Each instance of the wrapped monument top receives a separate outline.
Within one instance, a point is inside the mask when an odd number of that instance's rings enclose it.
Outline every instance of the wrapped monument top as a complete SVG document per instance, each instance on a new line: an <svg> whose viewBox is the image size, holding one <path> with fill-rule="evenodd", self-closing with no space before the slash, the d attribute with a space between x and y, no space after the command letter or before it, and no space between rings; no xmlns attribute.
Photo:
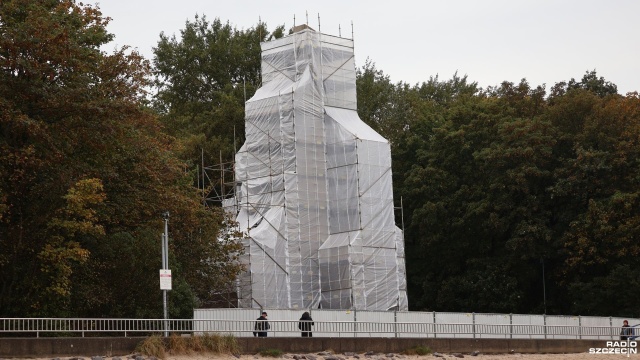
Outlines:
<svg viewBox="0 0 640 360"><path fill-rule="evenodd" d="M235 176L238 185L233 209L240 228L245 232L243 261L248 268L238 281L239 306L258 308L313 308L370 310L407 309L405 265L402 232L395 226L392 188L390 147L385 139L358 118L357 111L353 41L316 32L307 27L286 37L262 44L262 86L246 104L245 130L247 140L236 156Z"/></svg>

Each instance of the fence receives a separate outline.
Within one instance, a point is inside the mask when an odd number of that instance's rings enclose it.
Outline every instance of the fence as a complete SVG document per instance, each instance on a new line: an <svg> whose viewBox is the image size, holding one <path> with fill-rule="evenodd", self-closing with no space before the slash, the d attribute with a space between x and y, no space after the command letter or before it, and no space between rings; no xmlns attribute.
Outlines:
<svg viewBox="0 0 640 360"><path fill-rule="evenodd" d="M372 337L467 338L542 339L578 339L611 340L619 339L620 327L625 318L611 317L504 314L492 314L429 312L385 311L365 311L316 309L310 311L315 323L313 336L332 337ZM262 310L256 309L195 309L193 319L204 322L194 322L195 332L222 331L230 331L228 323L224 329L218 327L222 324L214 320L234 321L243 326L252 326ZM265 309L269 315L269 322L277 325L276 330L272 324L273 336L300 336L297 326L297 321L304 310ZM252 329L245 329L231 332L236 336L252 336ZM640 324L640 319L627 318L631 324ZM634 329L635 335L640 335L640 329ZM214 323L206 323L207 319Z"/></svg>
<svg viewBox="0 0 640 360"><path fill-rule="evenodd" d="M504 339L578 339L611 340L619 339L620 327L624 319L611 317L559 316L537 315L455 313L312 310L311 314L314 320L313 337L387 337L410 338L481 338ZM178 334L203 334L207 333L228 334L238 337L253 337L255 323L260 311L256 309L196 309L194 313L194 319L97 319L23 318L0 318L0 336L146 336L166 332ZM268 310L270 323L269 336L282 337L299 337L298 322L301 310ZM631 324L640 323L639 319L628 319ZM635 329L633 336L640 336L640 329Z"/></svg>

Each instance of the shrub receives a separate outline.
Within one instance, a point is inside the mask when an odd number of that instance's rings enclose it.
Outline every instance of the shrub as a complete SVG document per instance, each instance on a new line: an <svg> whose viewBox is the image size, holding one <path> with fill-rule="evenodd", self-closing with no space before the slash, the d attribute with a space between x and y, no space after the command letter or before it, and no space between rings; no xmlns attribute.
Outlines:
<svg viewBox="0 0 640 360"><path fill-rule="evenodd" d="M191 347L189 343L189 338L185 338L174 333L169 338L169 352L173 354L186 354Z"/></svg>
<svg viewBox="0 0 640 360"><path fill-rule="evenodd" d="M427 355L432 353L432 351L429 347L420 345L419 345L412 348L408 349L403 352L403 354L408 355L421 355L419 356Z"/></svg>
<svg viewBox="0 0 640 360"><path fill-rule="evenodd" d="M136 351L147 356L154 356L158 358L164 359L167 353L174 354L184 354L208 352L219 354L237 354L241 352L236 338L232 335L207 334L202 336L196 336L184 337L177 334L173 334L169 337L166 345L161 336L157 335L152 336L144 340L136 347Z"/></svg>
<svg viewBox="0 0 640 360"><path fill-rule="evenodd" d="M161 359L165 359L166 353L165 346L162 337L158 335L154 335L147 338L137 345L136 350L138 352L148 356L154 356Z"/></svg>
<svg viewBox="0 0 640 360"><path fill-rule="evenodd" d="M260 351L260 355L267 357L280 357L283 355L283 351L278 349L266 349Z"/></svg>

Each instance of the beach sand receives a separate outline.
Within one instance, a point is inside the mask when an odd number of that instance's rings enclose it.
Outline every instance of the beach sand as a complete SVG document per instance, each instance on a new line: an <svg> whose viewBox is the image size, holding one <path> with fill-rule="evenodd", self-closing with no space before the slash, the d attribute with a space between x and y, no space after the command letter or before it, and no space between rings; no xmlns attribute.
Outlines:
<svg viewBox="0 0 640 360"><path fill-rule="evenodd" d="M628 356L621 354L592 354L586 353L562 354L521 354L517 353L511 354L479 354L475 357L470 354L461 354L466 359L489 360L559 360L563 359L576 360L584 359L591 360L640 359L640 354L632 354ZM432 354L423 356L413 355L412 356L395 354L391 359L385 355L364 356L359 354L360 359L380 360L387 359L410 360L429 360L444 359L451 360L460 358L450 354L438 354L443 357L437 357ZM237 360L239 359L231 355L203 354L193 355L170 355L164 360ZM273 360L274 358L263 357L259 355L241 355L239 360ZM335 354L333 358L348 360L356 358L350 356L345 356L341 354ZM294 354L287 354L280 357L283 359L295 359ZM310 354L318 360L328 358L314 354ZM297 354L297 357L305 356L306 360L311 358L306 354Z"/></svg>
<svg viewBox="0 0 640 360"><path fill-rule="evenodd" d="M518 353L508 354L481 354L473 355L468 353L458 354L439 353L421 356L417 355L385 354L379 354L367 356L363 354L351 355L340 354L320 355L316 353L306 354L302 353L298 354L284 354L279 358L269 357L265 357L258 354L252 355L243 355L237 356L225 354L201 353L196 353L185 355L179 355L169 354L163 360L273 360L277 359L294 360L434 360L441 359L452 360L462 358L466 359L489 360L559 360L563 359L574 360L599 360L632 359L640 360L640 354L591 354L585 352L583 353L561 354L522 354ZM79 359L90 360L95 356L86 356L82 357L58 357L38 358L33 360L77 360ZM120 360L131 360L135 359L135 355L119 356ZM103 357L104 360L111 360L113 357ZM144 356L145 360L153 359L150 357Z"/></svg>

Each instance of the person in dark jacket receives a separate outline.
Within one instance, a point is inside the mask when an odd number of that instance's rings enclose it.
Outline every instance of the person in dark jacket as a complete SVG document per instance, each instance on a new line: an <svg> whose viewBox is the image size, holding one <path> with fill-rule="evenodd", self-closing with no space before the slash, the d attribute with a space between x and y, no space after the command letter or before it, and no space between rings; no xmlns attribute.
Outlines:
<svg viewBox="0 0 640 360"><path fill-rule="evenodd" d="M262 312L261 316L259 317L255 323L254 331L253 333L254 337L267 337L267 332L270 328L270 324L267 320L267 312Z"/></svg>
<svg viewBox="0 0 640 360"><path fill-rule="evenodd" d="M314 324L313 320L310 315L309 312L304 312L300 318L298 326L302 333L301 332L302 337L312 337L311 327L315 325Z"/></svg>

